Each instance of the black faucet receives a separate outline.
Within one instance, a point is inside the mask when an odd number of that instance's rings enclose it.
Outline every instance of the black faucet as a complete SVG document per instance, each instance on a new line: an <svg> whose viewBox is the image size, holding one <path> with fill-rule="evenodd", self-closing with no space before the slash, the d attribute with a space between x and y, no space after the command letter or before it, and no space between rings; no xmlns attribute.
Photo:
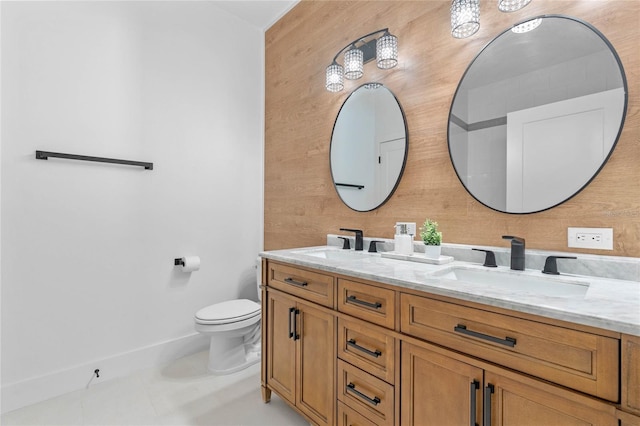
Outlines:
<svg viewBox="0 0 640 426"><path fill-rule="evenodd" d="M542 273L555 275L559 275L559 273L557 269L557 264L556 259L577 259L576 257L570 256L548 256L546 259L544 267L542 271Z"/></svg>
<svg viewBox="0 0 640 426"><path fill-rule="evenodd" d="M362 251L363 249L363 231L361 230L354 229L340 228L341 231L355 232L355 250L358 251Z"/></svg>
<svg viewBox="0 0 640 426"><path fill-rule="evenodd" d="M495 258L495 254L493 251L489 250L480 249L476 248L472 248L472 250L478 251L485 252L485 260L483 266L486 267L497 267L496 261Z"/></svg>
<svg viewBox="0 0 640 426"><path fill-rule="evenodd" d="M368 252L375 253L377 253L377 243L384 243L384 241L377 240L373 240L371 241L370 242Z"/></svg>
<svg viewBox="0 0 640 426"><path fill-rule="evenodd" d="M348 250L350 249L350 241L348 237L338 237L338 238L343 240L343 247L341 248Z"/></svg>
<svg viewBox="0 0 640 426"><path fill-rule="evenodd" d="M513 236L506 235L501 238L511 240L511 270L525 270L525 242L524 238Z"/></svg>

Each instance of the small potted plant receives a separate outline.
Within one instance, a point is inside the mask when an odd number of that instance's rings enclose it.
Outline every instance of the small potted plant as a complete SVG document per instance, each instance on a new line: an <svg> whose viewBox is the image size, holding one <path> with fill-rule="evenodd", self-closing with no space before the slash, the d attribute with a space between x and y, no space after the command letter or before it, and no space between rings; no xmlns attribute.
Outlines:
<svg viewBox="0 0 640 426"><path fill-rule="evenodd" d="M438 231L438 223L427 218L424 223L421 229L421 237L425 245L425 256L431 258L437 259L440 257L441 251L442 233Z"/></svg>

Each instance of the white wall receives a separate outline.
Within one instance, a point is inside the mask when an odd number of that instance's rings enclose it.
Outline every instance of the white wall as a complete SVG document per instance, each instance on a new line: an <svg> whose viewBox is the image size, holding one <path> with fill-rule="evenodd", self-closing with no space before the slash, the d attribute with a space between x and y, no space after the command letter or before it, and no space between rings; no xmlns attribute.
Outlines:
<svg viewBox="0 0 640 426"><path fill-rule="evenodd" d="M2 245L0 243L0 321L2 317L2 260L1 249ZM1 141L2 129L2 102L0 101L0 166L2 159ZM1 349L2 345L1 340L1 323L0 325L0 385L2 384L2 353ZM2 45L2 33L1 29L2 15L2 8L0 4L0 48ZM1 167L0 169L0 206L1 208L2 190L2 178ZM0 388L0 413L3 413L2 394L1 385ZM1 47L0 49L0 83L1 83L2 79L1 54ZM2 83L0 85L0 100L2 99ZM2 221L2 210L0 207L0 225ZM0 242L2 237L1 226L0 227Z"/></svg>
<svg viewBox="0 0 640 426"><path fill-rule="evenodd" d="M173 358L207 342L193 331L193 313L204 305L242 296L256 299L254 261L262 245L263 31L205 2L1 2L2 78L1 180L2 386L3 411L87 385L95 368L101 368L101 381ZM155 170L57 159L34 160L36 149L153 162ZM194 254L201 256L202 270L188 275L173 266L173 258Z"/></svg>

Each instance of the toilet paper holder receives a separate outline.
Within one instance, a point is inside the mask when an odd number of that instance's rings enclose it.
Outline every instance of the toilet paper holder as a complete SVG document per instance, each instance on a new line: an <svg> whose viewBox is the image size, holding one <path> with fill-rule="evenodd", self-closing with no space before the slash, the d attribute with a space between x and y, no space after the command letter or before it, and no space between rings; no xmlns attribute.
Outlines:
<svg viewBox="0 0 640 426"><path fill-rule="evenodd" d="M201 261L199 256L182 256L184 257L174 259L174 266L180 267L183 272L192 273L190 272L198 271L200 268Z"/></svg>

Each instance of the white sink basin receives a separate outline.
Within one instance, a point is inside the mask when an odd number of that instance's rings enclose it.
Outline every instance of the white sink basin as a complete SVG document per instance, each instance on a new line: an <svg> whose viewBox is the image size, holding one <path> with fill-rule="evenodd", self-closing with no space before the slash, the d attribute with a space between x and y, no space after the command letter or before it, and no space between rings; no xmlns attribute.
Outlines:
<svg viewBox="0 0 640 426"><path fill-rule="evenodd" d="M337 248L334 249L330 248L318 248L320 249L299 250L292 253L316 257L326 259L344 260L351 259L362 259L370 256L373 254L363 251L345 250Z"/></svg>
<svg viewBox="0 0 640 426"><path fill-rule="evenodd" d="M516 292L521 292L532 293L541 295L569 297L576 296L584 296L587 292L589 288L589 283L581 281L565 279L553 276L540 276L528 275L524 273L486 269L476 269L461 267L451 267L434 273L433 276L445 279L461 281L468 283L481 285L487 287L504 289Z"/></svg>

